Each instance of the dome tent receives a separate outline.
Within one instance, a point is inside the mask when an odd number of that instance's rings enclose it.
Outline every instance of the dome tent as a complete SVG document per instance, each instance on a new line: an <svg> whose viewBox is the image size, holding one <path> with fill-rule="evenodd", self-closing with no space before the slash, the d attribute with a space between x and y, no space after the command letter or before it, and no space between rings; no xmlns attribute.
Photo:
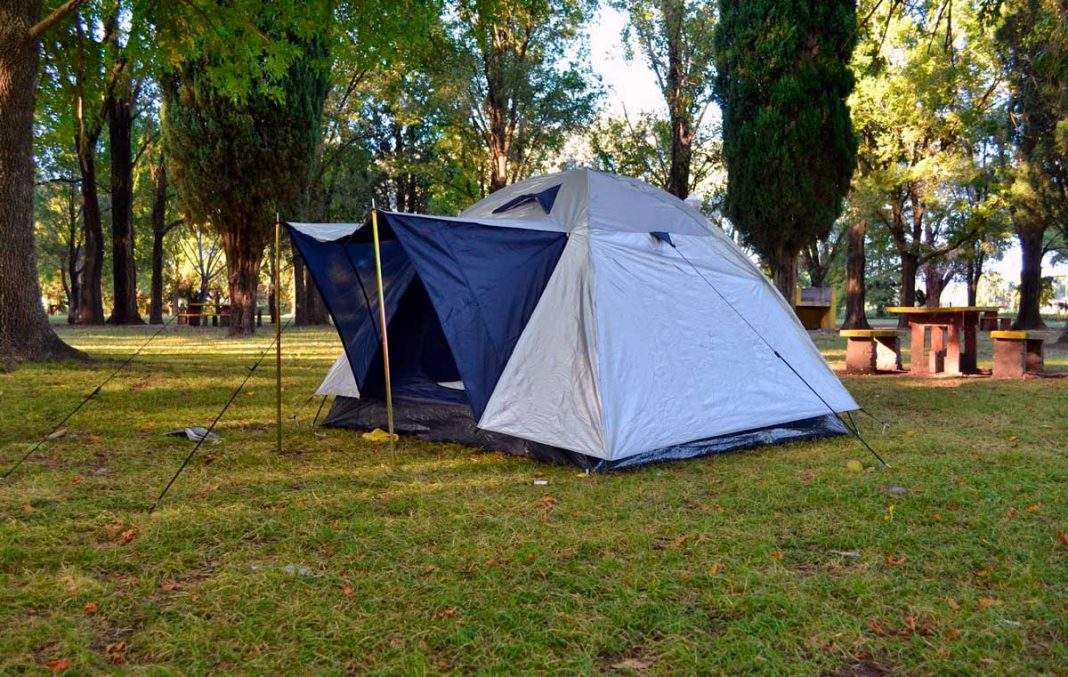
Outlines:
<svg viewBox="0 0 1068 677"><path fill-rule="evenodd" d="M683 201L639 181L585 168L525 180L492 194L455 217L381 212L381 251L397 431L433 440L460 442L599 470L789 440L845 433L846 429L834 413L860 408L832 372L781 295L729 237ZM374 259L369 230L358 224L285 224L319 288L345 349L318 392L337 396L323 424L367 429L384 426L385 414Z"/></svg>

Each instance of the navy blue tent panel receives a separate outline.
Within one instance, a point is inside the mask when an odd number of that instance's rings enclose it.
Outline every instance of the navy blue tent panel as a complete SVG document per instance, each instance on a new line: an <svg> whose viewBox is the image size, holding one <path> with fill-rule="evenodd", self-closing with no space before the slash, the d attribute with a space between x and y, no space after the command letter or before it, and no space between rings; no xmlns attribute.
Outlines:
<svg viewBox="0 0 1068 677"><path fill-rule="evenodd" d="M565 233L504 228L391 213L382 213L410 259L430 298L453 356L476 420L481 417L489 398L559 259L568 238Z"/></svg>
<svg viewBox="0 0 1068 677"><path fill-rule="evenodd" d="M524 194L516 197L497 208L492 211L495 215L529 203L536 202L540 205L546 214L550 213L561 185L558 184L542 191L535 193Z"/></svg>
<svg viewBox="0 0 1068 677"><path fill-rule="evenodd" d="M289 227L290 235L306 264L335 323L359 389L364 390L370 365L378 352L379 338L379 310L373 248L371 244L352 242L321 242ZM388 319L394 315L401 299L413 278L414 272L410 261L398 241L386 241L381 243L384 294Z"/></svg>

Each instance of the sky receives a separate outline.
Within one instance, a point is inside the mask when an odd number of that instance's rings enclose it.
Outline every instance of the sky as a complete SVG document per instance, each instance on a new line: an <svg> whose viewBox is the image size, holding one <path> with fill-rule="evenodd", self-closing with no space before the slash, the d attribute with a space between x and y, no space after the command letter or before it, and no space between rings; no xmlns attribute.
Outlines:
<svg viewBox="0 0 1068 677"><path fill-rule="evenodd" d="M653 73L644 62L640 55L629 61L625 58L622 34L626 21L624 14L612 8L601 7L590 27L590 56L593 69L600 77L606 94L605 113L610 116L634 115L644 112L666 111ZM990 269L997 272L1006 280L1017 281L1021 265L1020 250L1014 243L1001 260L990 264ZM960 287L947 289L942 303L963 303L965 293L962 284ZM1048 275L1068 276L1068 265L1051 268L1047 259L1043 268L1043 274Z"/></svg>

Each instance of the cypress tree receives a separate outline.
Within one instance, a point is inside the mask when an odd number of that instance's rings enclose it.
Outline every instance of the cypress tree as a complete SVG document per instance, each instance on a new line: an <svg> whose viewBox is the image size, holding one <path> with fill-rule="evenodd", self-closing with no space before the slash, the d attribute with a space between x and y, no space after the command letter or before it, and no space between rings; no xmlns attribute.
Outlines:
<svg viewBox="0 0 1068 677"><path fill-rule="evenodd" d="M855 85L849 63L856 38L856 0L719 0L720 15L715 38L717 73L714 93L723 113L723 153L728 172L725 213L746 241L761 256L772 272L776 285L789 302L793 302L798 254L804 246L827 235L839 214L854 170L857 145L846 100Z"/></svg>
<svg viewBox="0 0 1068 677"><path fill-rule="evenodd" d="M163 135L168 172L178 190L178 201L188 223L208 225L220 235L226 255L231 313L230 335L253 333L261 258L272 236L276 212L291 218L302 210L320 128L321 117L327 89L326 55L322 40L289 40L301 52L270 89L259 88L237 101L221 92L212 77L217 73L210 57L185 61L164 80Z"/></svg>

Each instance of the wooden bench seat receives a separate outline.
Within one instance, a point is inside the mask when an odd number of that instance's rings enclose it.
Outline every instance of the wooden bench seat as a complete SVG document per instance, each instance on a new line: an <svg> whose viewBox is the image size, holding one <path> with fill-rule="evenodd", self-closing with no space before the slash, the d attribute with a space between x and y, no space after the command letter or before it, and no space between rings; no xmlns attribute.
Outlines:
<svg viewBox="0 0 1068 677"><path fill-rule="evenodd" d="M851 373L871 373L900 371L902 367L900 352L899 332L895 329L843 329L838 333L847 339L846 354L846 372Z"/></svg>
<svg viewBox="0 0 1068 677"><path fill-rule="evenodd" d="M999 330L990 332L994 345L994 353L993 376L997 378L1021 378L1026 374L1042 374L1044 370L1043 343L1046 337L1045 332L1020 330Z"/></svg>

